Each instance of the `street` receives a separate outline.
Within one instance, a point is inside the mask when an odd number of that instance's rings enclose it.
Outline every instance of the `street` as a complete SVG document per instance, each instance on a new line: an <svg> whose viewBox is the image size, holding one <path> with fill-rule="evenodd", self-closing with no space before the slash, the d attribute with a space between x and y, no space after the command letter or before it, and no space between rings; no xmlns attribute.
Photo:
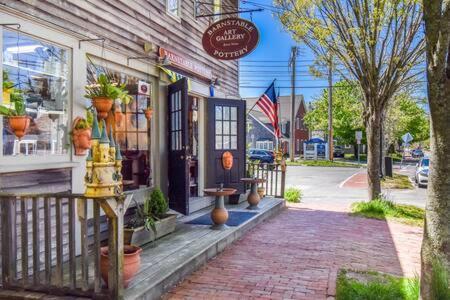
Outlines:
<svg viewBox="0 0 450 300"><path fill-rule="evenodd" d="M355 188L347 187L346 181L351 180L355 174L365 174L366 168L325 167L288 166L286 182L287 187L297 187L301 189L303 194L301 202L321 204L338 203L347 206L356 201L362 201L367 199L367 188ZM392 189L383 191L388 198L399 203L415 205L424 208L426 199L426 189L420 188L414 185L414 189L408 190L396 190ZM408 176L413 180L415 165L407 165L402 167L395 165L394 172Z"/></svg>

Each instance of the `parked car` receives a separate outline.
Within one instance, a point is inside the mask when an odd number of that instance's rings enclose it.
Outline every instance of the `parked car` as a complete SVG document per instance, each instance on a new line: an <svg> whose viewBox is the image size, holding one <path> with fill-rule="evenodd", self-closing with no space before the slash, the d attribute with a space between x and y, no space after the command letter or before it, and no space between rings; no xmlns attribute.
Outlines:
<svg viewBox="0 0 450 300"><path fill-rule="evenodd" d="M336 157L340 157L344 158L345 154L344 148L341 146L334 146L333 156Z"/></svg>
<svg viewBox="0 0 450 300"><path fill-rule="evenodd" d="M258 160L264 163L273 163L274 161L274 155L272 151L265 150L259 149L253 149L249 150L249 159L252 160Z"/></svg>
<svg viewBox="0 0 450 300"><path fill-rule="evenodd" d="M420 149L419 148L412 150L411 153L412 158L420 158L424 157L424 152Z"/></svg>
<svg viewBox="0 0 450 300"><path fill-rule="evenodd" d="M426 187L428 183L429 167L429 162L430 164L429 158L424 157L420 159L417 165L415 175L415 181L419 188L424 187Z"/></svg>

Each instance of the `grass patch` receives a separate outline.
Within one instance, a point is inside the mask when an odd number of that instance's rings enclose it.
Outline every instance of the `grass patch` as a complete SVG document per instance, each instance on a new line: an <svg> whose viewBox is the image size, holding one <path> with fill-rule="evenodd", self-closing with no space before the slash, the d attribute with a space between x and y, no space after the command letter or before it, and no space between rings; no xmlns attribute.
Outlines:
<svg viewBox="0 0 450 300"><path fill-rule="evenodd" d="M425 212L423 209L410 205L395 204L391 201L383 199L377 199L367 202L357 202L352 205L352 214L369 218L380 219L391 219L410 225L423 226Z"/></svg>
<svg viewBox="0 0 450 300"><path fill-rule="evenodd" d="M352 163L348 163L339 161L318 160L317 160L299 160L292 162L288 161L286 162L288 166L303 166L324 167L353 167L357 169L358 165Z"/></svg>
<svg viewBox="0 0 450 300"><path fill-rule="evenodd" d="M382 181L381 182L383 188L392 189L414 189L413 185L409 179L409 177L405 175L395 174L394 172L393 177L386 177L388 176L383 177Z"/></svg>
<svg viewBox="0 0 450 300"><path fill-rule="evenodd" d="M300 189L296 188L289 188L285 190L284 196L285 200L289 202L296 203L300 203L301 198L302 194Z"/></svg>
<svg viewBox="0 0 450 300"><path fill-rule="evenodd" d="M417 300L419 297L419 281L417 277L412 279L396 277L375 272L357 272L340 270L337 280L336 293L336 300Z"/></svg>
<svg viewBox="0 0 450 300"><path fill-rule="evenodd" d="M433 265L432 270L431 293L432 299L441 300L446 300L450 299L450 288L448 285L448 281L449 273L443 263L439 259L434 259L432 265Z"/></svg>

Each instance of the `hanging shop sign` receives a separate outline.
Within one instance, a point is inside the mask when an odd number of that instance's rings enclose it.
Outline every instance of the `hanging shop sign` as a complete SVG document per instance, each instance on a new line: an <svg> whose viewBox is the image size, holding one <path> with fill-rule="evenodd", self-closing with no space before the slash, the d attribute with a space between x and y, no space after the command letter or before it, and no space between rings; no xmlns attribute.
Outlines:
<svg viewBox="0 0 450 300"><path fill-rule="evenodd" d="M202 42L204 50L211 56L217 59L224 60L235 60L244 57L253 51L257 46L259 39L259 33L257 27L252 22L239 18L227 18L214 23L203 34Z"/></svg>
<svg viewBox="0 0 450 300"><path fill-rule="evenodd" d="M159 51L159 55L160 59L166 59L169 64L168 66L164 65L164 67L173 67L181 71L201 77L210 80L212 77L212 70L204 66L182 56L164 48L160 46Z"/></svg>

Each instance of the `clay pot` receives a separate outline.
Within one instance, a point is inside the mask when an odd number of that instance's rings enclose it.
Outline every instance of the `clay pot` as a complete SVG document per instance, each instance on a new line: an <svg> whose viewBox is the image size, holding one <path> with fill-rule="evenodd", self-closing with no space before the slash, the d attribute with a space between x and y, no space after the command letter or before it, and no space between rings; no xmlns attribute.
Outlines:
<svg viewBox="0 0 450 300"><path fill-rule="evenodd" d="M263 187L258 187L257 190L257 192L261 199L264 198L265 194L265 188Z"/></svg>
<svg viewBox="0 0 450 300"><path fill-rule="evenodd" d="M140 253L143 251L140 247L132 245L124 245L124 250L123 273L123 282L124 288L127 288L131 280L140 268L141 262ZM108 272L109 262L108 251L108 247L101 247L101 253L100 264L102 278L108 287Z"/></svg>
<svg viewBox="0 0 450 300"><path fill-rule="evenodd" d="M112 99L105 97L96 97L92 99L93 106L96 108L97 112L98 119L106 119L108 115L109 111L111 111L114 102Z"/></svg>
<svg viewBox="0 0 450 300"><path fill-rule="evenodd" d="M73 129L72 134L73 142L76 156L81 156L85 155L87 150L91 148L91 129Z"/></svg>
<svg viewBox="0 0 450 300"><path fill-rule="evenodd" d="M233 156L231 152L227 151L223 153L222 158L222 165L225 170L230 170L232 168L233 164Z"/></svg>
<svg viewBox="0 0 450 300"><path fill-rule="evenodd" d="M149 108L148 109L144 109L143 111L147 120L150 121L151 117L152 117L153 109Z"/></svg>
<svg viewBox="0 0 450 300"><path fill-rule="evenodd" d="M26 134L26 130L27 130L30 124L30 117L28 116L10 116L9 118L8 116L9 124L9 125L11 129L19 140Z"/></svg>
<svg viewBox="0 0 450 300"><path fill-rule="evenodd" d="M220 225L225 224L229 217L228 212L225 208L214 208L212 212L211 213L211 218L214 224L216 225Z"/></svg>
<svg viewBox="0 0 450 300"><path fill-rule="evenodd" d="M257 206L259 203L261 199L258 193L251 192L248 196L247 199L248 203L252 206Z"/></svg>

